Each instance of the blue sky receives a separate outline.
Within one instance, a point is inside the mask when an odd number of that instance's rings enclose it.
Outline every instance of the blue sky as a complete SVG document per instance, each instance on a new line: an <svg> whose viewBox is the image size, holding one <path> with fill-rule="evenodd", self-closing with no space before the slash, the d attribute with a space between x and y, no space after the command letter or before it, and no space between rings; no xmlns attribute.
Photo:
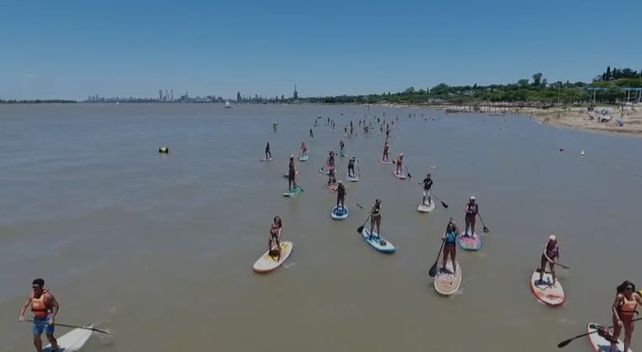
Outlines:
<svg viewBox="0 0 642 352"><path fill-rule="evenodd" d="M518 0L456 1L295 1L150 1L2 0L0 4L0 98L62 98L83 99L89 95L154 97L160 89L173 89L176 95L189 89L190 95L218 95L233 98L237 91L268 96L290 95L296 82L301 96L311 96L400 91L410 86L425 88L444 82L451 85L513 82L541 71L548 80L587 81L605 69L606 65L642 70L642 0L551 0L529 1Z"/></svg>

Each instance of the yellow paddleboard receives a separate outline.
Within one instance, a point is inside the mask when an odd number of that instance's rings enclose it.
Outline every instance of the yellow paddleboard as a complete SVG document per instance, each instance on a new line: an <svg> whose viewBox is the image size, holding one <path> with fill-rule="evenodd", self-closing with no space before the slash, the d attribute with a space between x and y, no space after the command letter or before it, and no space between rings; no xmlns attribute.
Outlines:
<svg viewBox="0 0 642 352"><path fill-rule="evenodd" d="M280 244L281 250L281 254L280 258L276 257L272 257L268 251L264 254L254 263L253 268L255 272L260 273L267 273L277 268L288 258L292 251L293 247L293 243L288 241L282 241Z"/></svg>

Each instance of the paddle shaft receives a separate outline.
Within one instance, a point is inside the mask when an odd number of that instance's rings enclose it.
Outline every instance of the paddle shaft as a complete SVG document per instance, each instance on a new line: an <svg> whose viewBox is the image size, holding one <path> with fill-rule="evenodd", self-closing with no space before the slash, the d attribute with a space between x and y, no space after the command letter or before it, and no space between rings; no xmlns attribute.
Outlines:
<svg viewBox="0 0 642 352"><path fill-rule="evenodd" d="M477 214L480 219L480 221L481 221L484 228L484 229L488 230L488 228L486 226L480 213L478 212Z"/></svg>
<svg viewBox="0 0 642 352"><path fill-rule="evenodd" d="M562 348L569 344L572 341L578 338L590 335L599 331L597 330L595 330L595 331L584 333L571 338L563 341L558 344L558 348ZM642 317L638 318L636 318L631 320L633 323L633 321L637 321L642 319ZM612 324L611 326L607 327L607 329L610 329L614 327Z"/></svg>
<svg viewBox="0 0 642 352"><path fill-rule="evenodd" d="M81 326L68 324L60 323L56 323L53 325L58 326L71 328L75 328L89 330L104 334L110 335L111 333L108 331L86 326ZM33 320L23 320L26 322L33 322Z"/></svg>

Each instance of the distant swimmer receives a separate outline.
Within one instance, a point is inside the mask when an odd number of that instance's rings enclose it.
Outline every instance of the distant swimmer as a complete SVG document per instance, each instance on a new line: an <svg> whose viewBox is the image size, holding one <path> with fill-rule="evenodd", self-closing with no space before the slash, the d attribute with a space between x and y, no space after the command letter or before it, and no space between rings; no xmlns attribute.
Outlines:
<svg viewBox="0 0 642 352"><path fill-rule="evenodd" d="M294 164L294 155L290 155L289 161L288 172L288 188L289 192L291 192L298 187L295 180L296 172Z"/></svg>
<svg viewBox="0 0 642 352"><path fill-rule="evenodd" d="M345 202L346 190L341 180L338 180L337 183L337 206L336 204L337 209L340 209L345 210Z"/></svg>
<svg viewBox="0 0 642 352"><path fill-rule="evenodd" d="M280 236L282 229L282 221L279 216L275 216L269 230L268 250L271 257L276 257L278 262L280 260L281 254Z"/></svg>
<svg viewBox="0 0 642 352"><path fill-rule="evenodd" d="M370 222L370 237L372 237L375 233L378 237L381 232L380 233L381 220L382 216L381 215L381 201L380 199L376 199L374 205L371 210L370 215L371 213Z"/></svg>
<svg viewBox="0 0 642 352"><path fill-rule="evenodd" d="M388 140L386 140L384 144L382 160L384 162L389 162L389 147Z"/></svg>
<svg viewBox="0 0 642 352"><path fill-rule="evenodd" d="M397 158L396 161L396 169L395 173L399 175L401 175L403 172L402 168L403 162L403 157L404 157L403 153L400 153Z"/></svg>
<svg viewBox="0 0 642 352"><path fill-rule="evenodd" d="M635 292L635 285L631 282L627 280L617 287L617 294L612 307L613 316L612 317L614 329L610 349L612 351L619 351L616 345L617 342L622 329L624 329L624 351L629 351L629 347L632 339L632 333L634 329L634 316L638 314L637 309L639 305L642 305L642 298L639 292Z"/></svg>
<svg viewBox="0 0 642 352"><path fill-rule="evenodd" d="M270 144L268 141L265 148L265 159L268 160L272 159L273 158L271 152L270 148Z"/></svg>
<svg viewBox="0 0 642 352"><path fill-rule="evenodd" d="M356 160L356 156L352 156L352 157L348 162L348 168L347 166L348 171L347 172L349 177L353 178L356 177L354 170L354 168Z"/></svg>
<svg viewBox="0 0 642 352"><path fill-rule="evenodd" d="M431 188L433 185L433 181L430 173L428 173L425 179L419 184L423 184L423 193L422 204L429 206L431 203ZM428 203L426 203L426 198L428 201Z"/></svg>
<svg viewBox="0 0 642 352"><path fill-rule="evenodd" d="M556 277L555 270L555 265L559 259L560 253L557 238L555 234L551 234L546 242L544 250L541 257L540 266L538 270L540 274L540 282L544 282L543 279L546 264L548 263L552 278L551 286L555 284Z"/></svg>
<svg viewBox="0 0 642 352"><path fill-rule="evenodd" d="M466 205L465 210L465 230L463 235L466 236L470 235L472 236L475 232L475 226L476 218L479 212L479 207L476 201L476 196L470 196L469 201ZM470 233L469 231L470 228Z"/></svg>
<svg viewBox="0 0 642 352"><path fill-rule="evenodd" d="M457 237L459 234L459 230L454 220L451 218L448 224L445 232L441 239L444 241L443 250L443 256L441 272L446 272L447 268L446 264L449 256L451 261L453 268L455 272L457 271L456 260L456 247Z"/></svg>
<svg viewBox="0 0 642 352"><path fill-rule="evenodd" d="M33 342L37 352L43 352L41 335L44 333L52 347L50 351L59 351L57 340L54 336L55 328L55 319L59 309L59 305L52 293L44 287L45 282L40 277L32 281L32 291L27 297L19 312L19 321L25 321L24 316L26 309L30 307L33 314L33 324L32 326Z"/></svg>

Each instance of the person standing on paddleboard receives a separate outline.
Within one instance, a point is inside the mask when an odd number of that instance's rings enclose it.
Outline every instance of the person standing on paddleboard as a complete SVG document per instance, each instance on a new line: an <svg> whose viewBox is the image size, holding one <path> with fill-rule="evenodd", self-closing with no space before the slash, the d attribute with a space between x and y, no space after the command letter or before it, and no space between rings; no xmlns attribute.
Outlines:
<svg viewBox="0 0 642 352"><path fill-rule="evenodd" d="M340 206L341 210L345 210L345 204L344 206L345 200L346 190L341 180L337 180L337 204L336 206L338 210Z"/></svg>
<svg viewBox="0 0 642 352"><path fill-rule="evenodd" d="M558 260L560 255L557 239L555 234L551 234L548 239L543 253L541 257L541 261L539 270L540 274L540 282L543 282L543 277L545 270L546 263L548 263L552 278L550 285L554 285L556 281L555 266L556 260Z"/></svg>
<svg viewBox="0 0 642 352"><path fill-rule="evenodd" d="M271 257L277 257L276 261L279 261L281 256L280 237L281 232L282 228L282 221L279 216L275 216L271 225L269 232L268 250ZM276 246L274 248L272 244L273 240Z"/></svg>
<svg viewBox="0 0 642 352"><path fill-rule="evenodd" d="M344 155L344 148L345 144L344 144L343 140L340 140L340 155Z"/></svg>
<svg viewBox="0 0 642 352"><path fill-rule="evenodd" d="M629 351L629 347L631 343L632 335L634 328L634 323L633 321L634 315L638 314L637 309L638 305L642 305L642 298L639 293L635 292L635 285L629 281L625 281L617 287L617 294L612 307L613 317L613 324L614 328L613 333L613 338L611 342L611 351L618 351L616 344L623 327L624 329L624 351Z"/></svg>
<svg viewBox="0 0 642 352"><path fill-rule="evenodd" d="M384 162L388 162L389 160L389 155L388 150L389 152L389 147L388 140L386 139L384 144L382 160Z"/></svg>
<svg viewBox="0 0 642 352"><path fill-rule="evenodd" d="M456 264L456 245L457 237L459 234L459 230L454 220L451 218L448 224L445 232L441 239L444 241L442 266L441 271L443 272L447 272L446 264L449 256L455 273L457 269Z"/></svg>
<svg viewBox="0 0 642 352"><path fill-rule="evenodd" d="M279 123L275 122L273 124L273 133L277 133L277 128L278 124Z"/></svg>
<svg viewBox="0 0 642 352"><path fill-rule="evenodd" d="M301 154L302 152L301 156L307 156L307 147L305 143L306 142L302 142L300 147L302 151Z"/></svg>
<svg viewBox="0 0 642 352"><path fill-rule="evenodd" d="M404 172L402 171L403 157L403 153L400 153L397 158L396 161L396 169L395 173L399 175L400 175Z"/></svg>
<svg viewBox="0 0 642 352"><path fill-rule="evenodd" d="M265 148L265 159L268 160L272 159L272 156L270 148L270 144L268 141Z"/></svg>
<svg viewBox="0 0 642 352"><path fill-rule="evenodd" d="M330 166L334 167L335 163L334 164L335 160L334 157L334 153L330 148L327 160L327 166L330 167Z"/></svg>
<svg viewBox="0 0 642 352"><path fill-rule="evenodd" d="M330 186L335 184L336 182L335 172L335 168L333 164L332 166L328 166L328 181L327 186Z"/></svg>
<svg viewBox="0 0 642 352"><path fill-rule="evenodd" d="M309 137L313 139L314 137L313 130L314 129L310 128L309 133ZM315 122L315 127L316 125L316 120Z"/></svg>
<svg viewBox="0 0 642 352"><path fill-rule="evenodd" d="M347 170L348 168L348 177L352 177L352 178L356 177L354 170L354 168L356 160L356 156L351 156L353 157L349 160Z"/></svg>
<svg viewBox="0 0 642 352"><path fill-rule="evenodd" d="M24 315L26 310L30 305L33 316L33 323L32 328L33 338L33 342L37 352L42 352L42 341L41 336L44 332L48 340L52 347L51 351L59 351L57 340L54 336L55 326L55 318L59 310L59 304L49 290L44 288L44 279L38 278L32 281L32 293L29 294L19 313L19 321L25 321Z"/></svg>
<svg viewBox="0 0 642 352"><path fill-rule="evenodd" d="M288 188L289 192L291 192L298 187L295 181L296 169L295 171L294 160L294 155L290 155L289 161L288 172Z"/></svg>
<svg viewBox="0 0 642 352"><path fill-rule="evenodd" d="M431 201L431 193L430 191L433 184L433 180L431 179L431 175L429 172L426 177L420 184L423 184L423 193L422 204L428 206L430 205ZM428 199L428 203L426 203L426 199Z"/></svg>
<svg viewBox="0 0 642 352"><path fill-rule="evenodd" d="M371 238L375 232L379 237L380 233L381 215L381 200L377 199L376 199L374 205L371 210L370 227L370 236ZM375 225L376 227L376 232L375 229Z"/></svg>
<svg viewBox="0 0 642 352"><path fill-rule="evenodd" d="M476 196L470 196L469 201L465 208L465 231L462 236L472 236L475 232L475 227L476 217L478 213L479 208L476 202ZM470 227L470 232L468 231Z"/></svg>

